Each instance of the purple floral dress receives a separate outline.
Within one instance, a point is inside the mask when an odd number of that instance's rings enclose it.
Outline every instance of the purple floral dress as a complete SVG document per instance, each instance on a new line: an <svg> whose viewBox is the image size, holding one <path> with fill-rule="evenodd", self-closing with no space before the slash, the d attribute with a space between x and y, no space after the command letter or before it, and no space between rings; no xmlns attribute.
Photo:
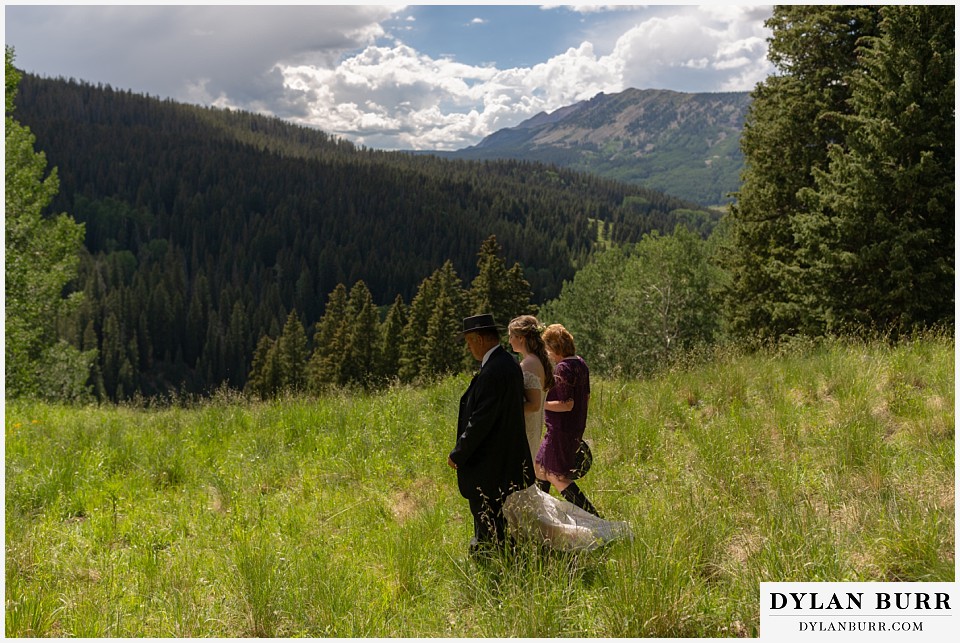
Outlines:
<svg viewBox="0 0 960 643"><path fill-rule="evenodd" d="M590 391L589 370L583 359L577 355L564 359L556 364L554 371L554 386L547 392L546 401L563 401L574 399L574 408L568 412L545 411L546 432L535 460L544 468L556 475L565 477L573 469L575 454L582 438L585 429Z"/></svg>

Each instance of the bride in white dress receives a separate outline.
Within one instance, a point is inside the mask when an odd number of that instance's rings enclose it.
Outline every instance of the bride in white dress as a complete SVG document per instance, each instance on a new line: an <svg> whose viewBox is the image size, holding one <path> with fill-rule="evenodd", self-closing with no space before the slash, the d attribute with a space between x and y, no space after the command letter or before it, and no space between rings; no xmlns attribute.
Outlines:
<svg viewBox="0 0 960 643"><path fill-rule="evenodd" d="M525 315L513 319L508 326L509 341L512 349L520 355L520 364L523 374L525 394L524 410L526 433L531 453L531 458L535 460L539 449L544 423L544 401L547 391L553 384L552 366L547 358L546 350L540 335L540 325L535 316Z"/></svg>
<svg viewBox="0 0 960 643"><path fill-rule="evenodd" d="M509 532L516 538L541 542L552 548L565 551L590 550L616 539L632 537L628 523L604 520L564 500L556 498L535 484L511 495L505 500L504 511ZM553 382L552 366L546 354L546 349L541 336L543 328L535 316L526 315L515 318L508 326L509 341L513 350L519 354L524 380L525 398L524 409L526 433L531 452L531 457L535 460L540 447L544 422L544 399Z"/></svg>

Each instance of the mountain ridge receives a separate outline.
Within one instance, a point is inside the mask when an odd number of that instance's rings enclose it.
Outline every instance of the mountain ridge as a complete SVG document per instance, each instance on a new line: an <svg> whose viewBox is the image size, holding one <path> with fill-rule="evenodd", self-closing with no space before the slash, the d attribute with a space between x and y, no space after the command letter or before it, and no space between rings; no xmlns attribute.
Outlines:
<svg viewBox="0 0 960 643"><path fill-rule="evenodd" d="M685 93L671 90L631 88L615 94L600 93L589 99L560 108L550 113L542 112L513 127L498 130L475 145L452 152L425 152L442 157L474 160L513 159L543 162L653 189L707 206L727 204L730 200L729 194L737 189L743 161L739 148L739 138L750 102L750 94L745 92Z"/></svg>

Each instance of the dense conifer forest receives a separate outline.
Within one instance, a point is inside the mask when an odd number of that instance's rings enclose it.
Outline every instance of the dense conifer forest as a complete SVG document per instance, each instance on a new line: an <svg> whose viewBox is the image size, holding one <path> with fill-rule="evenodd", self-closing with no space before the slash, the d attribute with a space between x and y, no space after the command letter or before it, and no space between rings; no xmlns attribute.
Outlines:
<svg viewBox="0 0 960 643"><path fill-rule="evenodd" d="M671 230L678 216L696 219L707 233L716 216L661 193L535 163L452 161L358 148L320 132L258 115L191 106L71 80L22 76L14 116L36 136L36 145L59 175L60 188L49 209L67 213L85 226L85 244L74 289L85 295L78 311L61 321L61 334L82 350L98 349L98 393L109 399L158 394L175 387L198 393L225 385L244 387L260 337L278 337L293 310L310 338L334 288L363 282L381 317L397 297L410 303L423 281L449 261L451 273L468 282L478 276L477 254L484 241L494 236L508 265L516 263L535 303L552 298L593 251L600 232L614 243L632 243L651 230Z"/></svg>

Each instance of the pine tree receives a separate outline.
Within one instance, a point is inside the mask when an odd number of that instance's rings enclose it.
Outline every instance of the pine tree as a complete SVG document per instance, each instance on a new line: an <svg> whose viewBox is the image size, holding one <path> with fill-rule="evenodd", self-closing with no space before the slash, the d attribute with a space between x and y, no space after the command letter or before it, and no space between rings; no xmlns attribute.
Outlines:
<svg viewBox="0 0 960 643"><path fill-rule="evenodd" d="M149 328L149 323L146 312L141 310L137 320L137 326L136 337L141 366L149 370L153 363L153 355L154 351Z"/></svg>
<svg viewBox="0 0 960 643"><path fill-rule="evenodd" d="M439 358L440 352L446 350L463 364L465 360L462 342L457 342L457 349L453 347L441 333L446 332L454 339L467 309L466 293L452 263L449 259L443 266L422 282L410 307L408 322L404 330L400 364L400 377L402 381L409 382L424 378L431 378L442 372L447 372L445 358ZM447 324L445 331L441 331L442 324Z"/></svg>
<svg viewBox="0 0 960 643"><path fill-rule="evenodd" d="M502 323L505 325L515 317L526 314L537 315L538 307L530 301L533 294L529 283L525 277L523 270L519 262L515 262L513 266L508 270L503 296L506 304L503 311L505 315Z"/></svg>
<svg viewBox="0 0 960 643"><path fill-rule="evenodd" d="M187 313L186 328L183 347L184 357L187 366L193 368L202 350L202 343L208 322L208 316L211 309L211 299L208 280L204 273L200 273L193 283L191 298Z"/></svg>
<svg viewBox="0 0 960 643"><path fill-rule="evenodd" d="M424 336L437 299L438 292L437 275L435 273L421 282L409 308L406 324L402 333L398 375L402 382L413 382L420 376Z"/></svg>
<svg viewBox="0 0 960 643"><path fill-rule="evenodd" d="M197 364L197 369L208 388L223 380L224 372L223 334L218 317L211 316L208 321L203 350Z"/></svg>
<svg viewBox="0 0 960 643"><path fill-rule="evenodd" d="M140 373L137 342L135 337L131 337L126 346L126 349L119 374L118 399L135 398L140 389Z"/></svg>
<svg viewBox="0 0 960 643"><path fill-rule="evenodd" d="M383 380L390 382L399 376L400 362L404 327L407 323L407 310L402 297L397 295L394 302L388 310L381 328L380 348L381 374Z"/></svg>
<svg viewBox="0 0 960 643"><path fill-rule="evenodd" d="M815 173L817 186L804 192L811 207L798 236L805 247L805 263L810 266L805 300L823 313L827 331L842 331L879 328L895 334L953 319L954 302L955 162L955 66L954 62L955 8L951 5L882 6L879 36L865 39L859 68L850 77L854 115L836 117L846 133L842 145L831 146L828 167Z"/></svg>
<svg viewBox="0 0 960 643"><path fill-rule="evenodd" d="M424 336L424 347L421 357L420 376L432 377L443 376L462 370L463 365L463 342L456 335L457 324L462 320L462 314L458 312L448 292L441 290L438 294Z"/></svg>
<svg viewBox="0 0 960 643"><path fill-rule="evenodd" d="M152 288L147 307L148 325L148 331L152 340L156 356L160 359L164 359L165 354L168 360L175 346L174 333L176 319L170 295L164 285L161 283Z"/></svg>
<svg viewBox="0 0 960 643"><path fill-rule="evenodd" d="M346 348L344 327L346 323L348 296L344 283L339 283L329 295L324 314L320 321L313 339L314 347L308 365L308 389L317 392L330 385L340 384L344 352Z"/></svg>
<svg viewBox="0 0 960 643"><path fill-rule="evenodd" d="M314 289L314 279L306 260L302 260L295 286L294 307L301 311L304 319L316 319L320 313L320 299Z"/></svg>
<svg viewBox="0 0 960 643"><path fill-rule="evenodd" d="M307 339L304 328L295 310L291 310L287 318L283 330L277 342L277 349L280 371L280 386L284 391L295 393L305 390L307 380L306 369L308 356L307 347Z"/></svg>
<svg viewBox="0 0 960 643"><path fill-rule="evenodd" d="M97 350L99 346L99 341L93 319L89 319L84 327L83 338L80 347L82 351Z"/></svg>
<svg viewBox="0 0 960 643"><path fill-rule="evenodd" d="M515 317L524 314L536 313L536 307L530 305L531 292L529 283L524 279L521 267L517 263L508 271L502 255L502 249L495 236L490 236L482 244L478 252L477 264L478 272L470 286L470 308L473 315L491 313L498 324L505 326Z"/></svg>
<svg viewBox="0 0 960 643"><path fill-rule="evenodd" d="M369 289L362 280L355 283L349 294L346 319L344 324L346 344L344 364L341 370L341 384L353 383L368 386L379 379L380 343L379 314Z"/></svg>
<svg viewBox="0 0 960 643"><path fill-rule="evenodd" d="M100 353L101 367L105 393L111 399L116 400L118 386L120 379L119 375L123 358L123 343L122 330L116 315L110 311L104 320Z"/></svg>
<svg viewBox="0 0 960 643"><path fill-rule="evenodd" d="M438 371L427 370L424 374L431 378L441 373L456 372L475 365L462 340L457 336L457 332L462 326L462 321L469 313L469 293L464 289L462 280L456 272L451 261L447 260L437 272L437 296L431 316L436 327L434 332L430 327L430 321L424 332L427 337L436 336L451 355L450 360L451 366L459 359L460 365L456 367L452 366L449 372L444 368Z"/></svg>
<svg viewBox="0 0 960 643"><path fill-rule="evenodd" d="M490 236L482 243L477 256L477 264L478 274L471 283L469 294L472 315L492 313L496 321L503 323L503 318L498 318L494 308L499 302L499 291L506 278L506 269L500 254L502 250L495 236Z"/></svg>
<svg viewBox="0 0 960 643"><path fill-rule="evenodd" d="M858 64L858 43L862 37L874 34L878 8L858 6L784 5L775 7L767 26L773 29L768 56L779 71L759 84L752 94L752 101L740 140L745 162L741 187L728 215L732 245L723 255L723 261L732 278L725 297L726 314L733 332L742 337L770 338L800 333L817 334L823 330L821 316L805 298L805 269L797 242L798 217L808 210L799 193L814 184L814 170L826 168L828 147L843 138L840 123L832 115L849 113L850 84L849 77Z"/></svg>
<svg viewBox="0 0 960 643"><path fill-rule="evenodd" d="M246 394L265 399L273 396L280 387L278 379L279 373L279 368L273 368L276 354L275 341L265 334L259 340L253 355L251 370L244 390Z"/></svg>

